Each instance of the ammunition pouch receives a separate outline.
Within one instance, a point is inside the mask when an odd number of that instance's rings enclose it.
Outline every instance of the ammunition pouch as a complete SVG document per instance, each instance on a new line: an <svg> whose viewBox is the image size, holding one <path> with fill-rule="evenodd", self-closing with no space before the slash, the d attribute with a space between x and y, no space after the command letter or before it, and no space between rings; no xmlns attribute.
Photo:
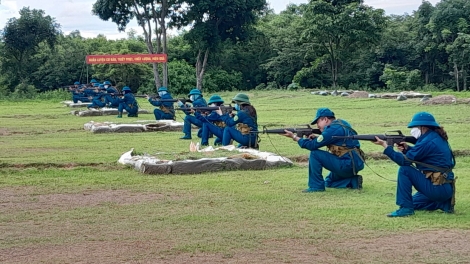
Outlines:
<svg viewBox="0 0 470 264"><path fill-rule="evenodd" d="M425 178L429 178L433 184L434 185L440 185L453 182L452 180L447 180L447 174L441 172L427 171L423 171L422 173L427 177Z"/></svg>
<svg viewBox="0 0 470 264"><path fill-rule="evenodd" d="M340 157L347 153L353 150L346 147L334 145L328 145L327 147L330 153L331 153L336 156Z"/></svg>
<svg viewBox="0 0 470 264"><path fill-rule="evenodd" d="M226 126L225 122L221 121L216 121L212 123L214 124L214 125L220 128L222 128L226 127Z"/></svg>
<svg viewBox="0 0 470 264"><path fill-rule="evenodd" d="M251 130L251 129L248 125L243 123L239 123L238 125L237 123L237 130L239 130L243 136L244 135L250 134Z"/></svg>
<svg viewBox="0 0 470 264"><path fill-rule="evenodd" d="M164 113L168 114L172 114L171 113L170 109L162 105L159 107L161 111L162 110Z"/></svg>
<svg viewBox="0 0 470 264"><path fill-rule="evenodd" d="M362 161L365 162L365 154L361 149L357 148L349 148L342 146L332 145L328 145L327 147L330 153L331 153L336 156L341 157L347 153L349 153L352 163L353 171L354 175L357 175L357 172L356 167L354 161L354 157L352 152L355 151L359 156Z"/></svg>

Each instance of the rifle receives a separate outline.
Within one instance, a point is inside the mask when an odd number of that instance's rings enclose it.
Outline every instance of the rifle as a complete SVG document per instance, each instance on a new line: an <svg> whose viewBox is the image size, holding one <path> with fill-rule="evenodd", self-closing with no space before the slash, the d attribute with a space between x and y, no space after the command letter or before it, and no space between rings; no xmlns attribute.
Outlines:
<svg viewBox="0 0 470 264"><path fill-rule="evenodd" d="M161 99L157 98L158 100L156 101L165 102L176 102L181 101L183 103L189 103L193 102L189 99L184 98L172 99Z"/></svg>
<svg viewBox="0 0 470 264"><path fill-rule="evenodd" d="M322 132L319 130L321 129L311 128L310 125L306 125L306 128L286 128L274 129L270 129L270 130L263 126L263 130L258 132L259 133L268 134L272 133L277 134L285 134L285 130L289 131L296 134L298 137L302 138L305 136L309 137L308 136L312 134L316 134L320 135Z"/></svg>
<svg viewBox="0 0 470 264"><path fill-rule="evenodd" d="M209 112L220 109L224 112L229 112L233 111L234 108L233 107L229 105L230 106L223 106L205 107L197 107L179 108L174 109L177 110L183 110L181 111L191 110L203 112Z"/></svg>
<svg viewBox="0 0 470 264"><path fill-rule="evenodd" d="M147 96L148 95L140 94L134 94L134 97L139 98L146 98ZM109 93L110 95L115 96L124 96L124 94L122 93ZM150 97L152 97L151 95Z"/></svg>
<svg viewBox="0 0 470 264"><path fill-rule="evenodd" d="M347 139L366 140L374 142L377 141L375 137L379 137L378 138L387 142L387 145L392 146L395 144L400 144L401 142L405 142L413 144L416 144L417 139L412 136L406 136L399 130L395 130L393 131L388 131L384 133L386 134L375 134L363 135L341 136L334 136L331 138Z"/></svg>

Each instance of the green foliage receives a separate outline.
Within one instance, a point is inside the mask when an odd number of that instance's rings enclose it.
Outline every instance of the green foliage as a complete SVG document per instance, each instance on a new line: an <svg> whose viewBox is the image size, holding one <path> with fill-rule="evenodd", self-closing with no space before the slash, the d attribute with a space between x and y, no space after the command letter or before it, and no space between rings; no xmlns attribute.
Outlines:
<svg viewBox="0 0 470 264"><path fill-rule="evenodd" d="M294 91L299 89L301 88L300 85L299 85L296 83L292 83L288 85L287 88L289 90L294 90Z"/></svg>
<svg viewBox="0 0 470 264"><path fill-rule="evenodd" d="M195 71L194 67L189 64L183 60L173 60L168 63L168 68L169 88L172 94L176 95L177 94L187 94L192 88L196 86Z"/></svg>
<svg viewBox="0 0 470 264"><path fill-rule="evenodd" d="M207 73L204 79L204 86L206 91L210 92L229 91L238 90L241 86L242 79L242 75L240 72L236 72L232 71L230 73L224 70L220 69L210 69Z"/></svg>
<svg viewBox="0 0 470 264"><path fill-rule="evenodd" d="M266 84L265 83L261 83L255 87L255 90L266 90Z"/></svg>
<svg viewBox="0 0 470 264"><path fill-rule="evenodd" d="M269 14L261 20L257 27L260 32L267 37L268 41L265 45L270 48L271 56L260 65L267 72L267 81L273 81L278 83L282 86L287 85L293 81L294 76L306 63L306 47L302 43L298 37L292 37L294 32L301 32L301 21L303 9L294 5L290 5L291 10L283 12L279 15L273 14ZM302 83L297 80L294 82Z"/></svg>
<svg viewBox="0 0 470 264"><path fill-rule="evenodd" d="M0 74L8 76L4 80L7 87L12 91L20 83L24 83L31 84L31 76L45 61L34 56L38 54L41 44L44 43L52 50L57 42L57 37L60 33L60 26L51 16L46 16L43 10L30 9L29 7L25 7L20 10L20 17L9 19L3 31L2 38L3 44L1 48L0 65Z"/></svg>
<svg viewBox="0 0 470 264"><path fill-rule="evenodd" d="M182 0L176 2L181 4L181 6L187 8L184 12L184 18L178 26L182 27L191 24L191 30L184 36L188 41L198 49L204 50L208 49L212 51L217 51L221 43L228 39L235 42L246 39L249 35L248 34L251 27L256 21L257 15L264 11L266 7L266 0L240 1L226 1L196 0Z"/></svg>
<svg viewBox="0 0 470 264"><path fill-rule="evenodd" d="M386 65L382 77L381 75L381 80L386 83L388 89L392 91L415 90L419 88L423 85L420 72L417 70L407 71L402 69L396 68L390 65Z"/></svg>
<svg viewBox="0 0 470 264"><path fill-rule="evenodd" d="M335 87L338 81L338 77L341 72L341 67L340 63L346 59L350 53L359 47L372 47L379 43L380 37L385 25L386 18L382 9L374 9L365 5L360 1L341 1L343 2L321 0L311 1L305 6L305 12L302 18L302 24L304 29L301 34L304 43L309 43L313 47L313 51L316 57L324 57L324 63L329 64L333 87Z"/></svg>
<svg viewBox="0 0 470 264"><path fill-rule="evenodd" d="M7 101L16 101L14 102L23 101L28 99L35 100L47 100L60 101L71 100L71 96L70 92L66 89L60 89L50 90L43 92L38 92L34 86L25 84L19 84L15 89L14 93L2 93L0 89L0 100Z"/></svg>
<svg viewBox="0 0 470 264"><path fill-rule="evenodd" d="M180 9L180 13L173 12L183 1L169 3L167 26L182 26L195 22L196 28L181 31L176 36L168 36L168 86L173 94L184 94L193 87L203 84L208 92L223 90L243 90L286 89L291 83L313 88L334 86L379 91L390 90L463 90L468 89L468 78L470 67L470 8L465 0L448 0L440 2L435 6L425 0L413 14L383 16L382 10L364 6L361 1L337 1L317 0L298 5L291 4L279 14L264 9L262 0L248 3L240 2L214 3L210 1L200 2L190 11L190 6ZM156 88L153 68L151 64L103 65L85 65L86 54L128 54L149 52L145 36L138 36L135 31L129 32L127 39L109 40L103 35L93 38L83 38L77 30L65 35L60 33L58 23L42 11L26 8L21 11L21 17L10 19L4 31L0 43L0 94L3 98L10 97L20 83L33 85L40 93L65 87L76 81L85 83L94 77L101 82L107 80L120 87L127 85L134 90L154 93ZM129 21L137 18L133 1L96 0L94 12L112 20L123 30ZM209 53L205 74L207 79L200 83L196 82L196 57L202 47L215 47ZM29 28L53 32L42 41ZM163 39L157 40L152 29L152 47L163 46ZM137 0L138 5L147 6L150 13L152 1ZM248 12L231 12L232 8L253 9ZM139 17L143 22L154 16L160 18L163 14ZM159 77L164 75L163 66L158 64ZM221 21L222 26L218 29L213 21Z"/></svg>
<svg viewBox="0 0 470 264"><path fill-rule="evenodd" d="M13 98L21 98L30 99L36 97L37 93L37 89L32 85L30 85L25 83L21 83L15 87L13 92L12 95Z"/></svg>

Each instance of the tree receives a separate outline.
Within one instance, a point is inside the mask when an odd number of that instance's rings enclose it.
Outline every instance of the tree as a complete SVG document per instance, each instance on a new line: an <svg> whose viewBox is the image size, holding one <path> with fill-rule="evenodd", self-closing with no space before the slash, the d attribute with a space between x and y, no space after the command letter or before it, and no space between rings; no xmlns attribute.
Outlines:
<svg viewBox="0 0 470 264"><path fill-rule="evenodd" d="M303 14L303 9L304 5L298 6L292 4L287 7L287 10L280 13L279 15L275 14L269 14L261 19L257 27L263 34L267 36L267 42L264 48L266 49L261 54L271 55L262 61L262 66L267 72L269 82L276 82L277 86L285 87L291 83L296 73L309 63L306 58L306 45L300 41L299 37L291 37L298 34L294 32L301 32L302 28L301 21ZM301 80L297 80L304 85L310 85Z"/></svg>
<svg viewBox="0 0 470 264"><path fill-rule="evenodd" d="M4 43L2 60L1 65L1 72L9 77L7 79L10 89L20 83L29 83L31 74L44 62L36 60L32 57L39 52L38 51L43 42L52 49L57 41L57 37L60 33L60 26L51 16L46 16L43 10L30 9L28 6L19 11L20 17L9 19L3 31L2 39Z"/></svg>
<svg viewBox="0 0 470 264"><path fill-rule="evenodd" d="M41 91L43 91L72 84L76 81L86 81L86 69L85 58L88 48L85 40L78 31L73 31L68 35L59 35L53 51L48 45L41 44L37 54L34 56L34 60L43 62L34 72L30 74L31 83Z"/></svg>
<svg viewBox="0 0 470 264"><path fill-rule="evenodd" d="M103 20L108 21L109 19L118 25L118 31L124 31L129 22L135 18L144 31L144 37L147 48L149 54L159 53L163 53L167 54L167 33L168 25L166 21L171 16L178 13L179 5L167 0L154 1L152 0L98 0L94 3L92 12ZM167 65L165 62L163 65L163 80L161 80L157 63L153 63L153 71L156 87L164 86L168 86ZM156 41L154 42L153 34L156 34Z"/></svg>
<svg viewBox="0 0 470 264"><path fill-rule="evenodd" d="M332 85L334 88L337 84L342 61L347 59L348 54L352 52L359 47L371 46L378 43L385 25L386 20L382 9L374 9L363 4L361 0L344 0L340 1L332 0L312 0L307 4L303 18L303 26L305 29L302 33L302 38L305 42L310 43L312 48L309 52L315 53L319 61L328 60L331 73ZM321 64L315 63L314 67Z"/></svg>
<svg viewBox="0 0 470 264"><path fill-rule="evenodd" d="M469 22L467 21L470 16L470 10L467 0L446 0L437 4L426 27L432 32L432 36L437 43L437 49L448 53L448 70L453 71L450 75L454 77L457 91L460 91L460 84L461 74L465 74L466 69L464 64L466 64L465 60L460 60L461 55L465 46L458 44L462 42L462 38L456 42L460 32L461 33L468 34L470 30Z"/></svg>
<svg viewBox="0 0 470 264"><path fill-rule="evenodd" d="M226 40L230 40L236 42L245 40L248 36L253 24L257 21L257 16L263 12L266 8L266 0L236 1L191 0L176 0L180 5L185 7L181 15L174 23L180 27L191 25L192 27L185 37L197 51L196 62L196 72L197 88L202 90L203 79L207 64L209 52L217 53L221 43Z"/></svg>

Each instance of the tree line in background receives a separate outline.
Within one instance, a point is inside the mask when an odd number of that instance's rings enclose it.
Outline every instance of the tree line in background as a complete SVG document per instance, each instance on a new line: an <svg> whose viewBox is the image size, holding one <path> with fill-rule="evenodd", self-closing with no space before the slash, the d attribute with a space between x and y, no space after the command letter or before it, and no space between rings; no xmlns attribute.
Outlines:
<svg viewBox="0 0 470 264"><path fill-rule="evenodd" d="M20 17L10 19L1 33L0 52L0 95L52 90L69 85L76 81L85 82L90 79L109 80L120 87L126 85L139 92L153 92L161 85L167 86L175 94L185 93L194 86L209 92L228 90L320 88L325 87L376 90L466 90L470 58L470 6L466 0L443 0L434 6L425 0L413 14L385 16L384 11L364 5L361 0L311 0L308 4L290 5L278 15L267 8L265 0L243 1L179 0L139 1L96 0L92 12L104 20L112 20L122 31L133 18L144 30L144 35L140 36L130 29L127 39L109 40L103 35L93 38L83 38L78 30L67 35L60 32L60 25L43 11L25 8L20 11ZM89 66L85 65L85 55L93 54L163 53L168 53L168 64L106 64ZM189 28L176 36L169 35L167 30Z"/></svg>

